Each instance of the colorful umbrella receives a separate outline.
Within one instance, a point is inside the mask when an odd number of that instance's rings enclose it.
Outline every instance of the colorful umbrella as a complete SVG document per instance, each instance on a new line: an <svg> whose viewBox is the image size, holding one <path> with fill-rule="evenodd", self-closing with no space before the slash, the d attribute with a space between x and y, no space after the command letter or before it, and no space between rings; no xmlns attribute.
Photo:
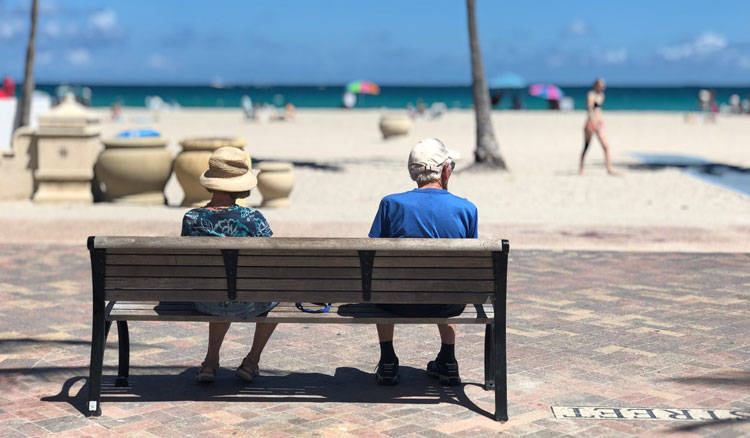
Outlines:
<svg viewBox="0 0 750 438"><path fill-rule="evenodd" d="M368 81L352 81L347 86L347 91L352 93L363 94L368 94L377 95L381 92L379 86L372 82Z"/></svg>
<svg viewBox="0 0 750 438"><path fill-rule="evenodd" d="M543 98L549 100L559 100L564 96L564 92L559 88L553 85L549 84L534 84L529 87L529 94L533 96Z"/></svg>
<svg viewBox="0 0 750 438"><path fill-rule="evenodd" d="M509 89L526 88L527 83L524 78L517 74L510 72L505 72L493 78L490 82L490 88L499 89Z"/></svg>

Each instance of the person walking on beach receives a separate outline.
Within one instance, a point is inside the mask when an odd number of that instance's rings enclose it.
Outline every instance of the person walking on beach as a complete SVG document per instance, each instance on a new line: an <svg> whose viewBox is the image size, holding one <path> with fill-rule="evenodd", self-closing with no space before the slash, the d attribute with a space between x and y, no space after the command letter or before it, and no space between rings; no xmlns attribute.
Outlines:
<svg viewBox="0 0 750 438"><path fill-rule="evenodd" d="M410 191L386 196L381 201L369 234L369 238L477 238L478 215L476 206L467 200L448 193L448 183L457 159L461 157L457 152L448 150L440 140L432 138L420 141L411 150L408 161L408 168L411 178L419 187ZM455 352L456 327L452 324L438 324L442 345L436 359L427 363L427 373L444 384L456 385L461 383ZM377 382L383 385L394 385L398 383L399 362L393 347L394 324L377 324L381 353L376 372ZM466 305L406 304L378 304L380 308L401 316L435 316L446 317L457 316L463 312Z"/></svg>
<svg viewBox="0 0 750 438"><path fill-rule="evenodd" d="M616 175L612 168L611 163L609 147L607 138L603 132L604 124L602 117L602 108L605 97L604 91L606 87L604 79L598 78L594 83L591 90L587 93L587 106L588 114L584 129L584 145L580 160L579 171L580 176L584 174L584 161L587 150L594 134L596 134L600 142L604 152L607 172L611 175Z"/></svg>
<svg viewBox="0 0 750 438"><path fill-rule="evenodd" d="M232 147L224 147L216 150L209 159L209 169L200 178L200 184L212 193L212 199L203 207L190 210L184 215L181 236L256 237L272 237L272 230L264 217L259 211L236 205L236 199L248 197L251 189L257 186L257 179L251 171L250 158L245 151ZM266 313L278 304L273 302L194 302L196 309L205 314L220 316L246 318L258 316ZM225 336L230 326L230 322L210 322L207 353L196 376L196 380L201 383L210 383L214 381L219 364L219 351ZM276 323L257 323L252 346L250 351L236 370L236 375L247 382L252 381L259 373L258 365L262 351L277 325Z"/></svg>

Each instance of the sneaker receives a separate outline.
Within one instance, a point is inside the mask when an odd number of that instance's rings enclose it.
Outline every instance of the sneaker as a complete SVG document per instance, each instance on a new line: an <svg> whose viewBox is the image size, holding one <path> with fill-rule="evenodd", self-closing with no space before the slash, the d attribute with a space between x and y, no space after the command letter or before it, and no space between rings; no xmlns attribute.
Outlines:
<svg viewBox="0 0 750 438"><path fill-rule="evenodd" d="M376 368L376 375L378 384L383 385L390 386L398 384L398 374L399 366L397 358L395 363L385 363L382 361L379 362Z"/></svg>
<svg viewBox="0 0 750 438"><path fill-rule="evenodd" d="M453 363L443 363L437 360L428 362L426 370L429 376L439 379L440 383L446 385L459 385L461 381L459 374L457 362Z"/></svg>

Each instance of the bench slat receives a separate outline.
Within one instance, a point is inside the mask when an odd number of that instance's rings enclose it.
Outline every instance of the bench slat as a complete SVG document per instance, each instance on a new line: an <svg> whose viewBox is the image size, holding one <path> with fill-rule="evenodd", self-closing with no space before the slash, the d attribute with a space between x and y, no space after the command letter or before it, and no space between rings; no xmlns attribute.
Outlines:
<svg viewBox="0 0 750 438"><path fill-rule="evenodd" d="M494 317L492 305L485 305L478 313L476 306L469 305L460 316L448 318L421 318L397 316L371 305L363 304L332 306L330 312L320 314L304 313L295 308L292 303L282 303L269 312L268 316L246 319L221 317L203 314L194 309L192 303L161 302L139 303L117 301L109 312L109 320L191 321L273 322L302 323L356 323L369 324L377 322L384 323L471 323L482 324L491 323Z"/></svg>
<svg viewBox="0 0 750 438"><path fill-rule="evenodd" d="M309 267L305 268L289 267L254 267L238 266L237 278L278 278L357 279L361 278L360 267ZM225 278L225 269L221 267L183 266L147 266L113 265L108 267L106 271L107 277L169 277L208 278Z"/></svg>
<svg viewBox="0 0 750 438"><path fill-rule="evenodd" d="M110 289L183 289L206 290L227 290L227 281L223 278L192 278L170 277L108 277L105 282L105 288ZM311 289L323 291L343 291L360 290L362 285L361 280L357 279L290 279L286 278L274 279L257 279L237 278L237 290L260 290L264 291L281 290L307 290Z"/></svg>
<svg viewBox="0 0 750 438"><path fill-rule="evenodd" d="M359 257L307 256L238 256L238 266L276 267L281 266L304 267L360 267ZM113 254L107 257L107 265L114 265L150 266L155 265L178 266L224 266L224 261L222 255L118 255Z"/></svg>
<svg viewBox="0 0 750 438"><path fill-rule="evenodd" d="M417 279L421 280L438 279L461 279L484 280L492 280L494 276L492 269L484 268L407 268L384 268L381 267L373 269L373 280L396 279Z"/></svg>
<svg viewBox="0 0 750 438"><path fill-rule="evenodd" d="M412 291L419 292L421 291L428 292L494 292L494 282L481 280L457 280L453 279L427 280L372 280L372 292L387 291Z"/></svg>
<svg viewBox="0 0 750 438"><path fill-rule="evenodd" d="M237 290L237 301L243 302L267 302L271 301L294 302L322 302L353 303L362 302L362 294L359 290L349 291L318 291L314 290L294 291L249 291ZM451 304L490 303L494 293L482 292L423 292L401 291L389 291L387 292L373 292L370 301L374 303L428 303L439 304L444 303ZM105 291L105 300L153 301L157 299L168 301L226 301L226 292L215 290L142 289L110 289Z"/></svg>
<svg viewBox="0 0 750 438"><path fill-rule="evenodd" d="M374 268L376 269L381 267L402 268L416 267L453 268L492 268L492 261L490 257L418 257L381 257L376 254L374 261Z"/></svg>
<svg viewBox="0 0 750 438"><path fill-rule="evenodd" d="M155 236L143 237L121 236L99 236L92 239L91 248L102 249L126 248L207 249L228 249L253 250L257 249L300 250L400 250L411 249L421 251L475 251L479 250L494 251L503 251L502 240L458 239L440 239L398 238L380 239L358 238L323 238L275 237L270 239L262 238L250 238L234 237L230 239L224 239L213 237L167 237Z"/></svg>

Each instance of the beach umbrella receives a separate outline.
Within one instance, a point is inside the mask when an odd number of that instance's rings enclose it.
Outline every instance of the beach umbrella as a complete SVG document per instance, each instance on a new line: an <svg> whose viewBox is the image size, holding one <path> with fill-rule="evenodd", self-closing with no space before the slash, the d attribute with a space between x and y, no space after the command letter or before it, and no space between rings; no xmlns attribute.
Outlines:
<svg viewBox="0 0 750 438"><path fill-rule="evenodd" d="M564 97L564 93L559 87L549 84L538 83L540 84L534 84L529 87L529 94L533 96L543 98L549 100L560 100Z"/></svg>
<svg viewBox="0 0 750 438"><path fill-rule="evenodd" d="M348 92L359 94L368 94L377 95L381 92L379 86L372 82L368 81L353 81L348 84L346 88Z"/></svg>
<svg viewBox="0 0 750 438"><path fill-rule="evenodd" d="M512 72L506 72L494 77L490 82L490 88L497 89L515 89L524 88L528 85L524 78L517 74Z"/></svg>

